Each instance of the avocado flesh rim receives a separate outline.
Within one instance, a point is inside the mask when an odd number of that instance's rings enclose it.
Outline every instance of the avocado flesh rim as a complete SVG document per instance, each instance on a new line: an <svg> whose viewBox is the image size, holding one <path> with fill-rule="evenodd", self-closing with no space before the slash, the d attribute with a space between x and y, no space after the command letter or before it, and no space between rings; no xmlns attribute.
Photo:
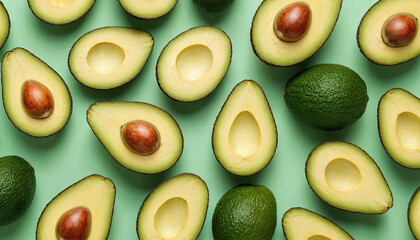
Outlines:
<svg viewBox="0 0 420 240"><path fill-rule="evenodd" d="M415 0L381 0L376 3L367 11L359 25L357 35L358 45L362 53L371 61L380 65L395 65L412 59L420 55L420 37L418 33L411 43L405 46L399 47L398 48L389 46L383 41L381 36L383 24L391 16L398 13L407 13L419 18L420 16L420 2Z"/></svg>
<svg viewBox="0 0 420 240"><path fill-rule="evenodd" d="M414 193L410 200L410 202L408 208L408 212L407 214L409 226L412 233L416 239L420 239L420 230L418 226L420 225L420 186Z"/></svg>
<svg viewBox="0 0 420 240"><path fill-rule="evenodd" d="M420 133L420 112L418 109L420 106L420 100L415 96L403 89L391 89L382 96L378 106L378 128L382 144L389 155L394 161L403 166L409 168L420 168L420 161L418 160L420 157L420 138L416 135Z"/></svg>
<svg viewBox="0 0 420 240"><path fill-rule="evenodd" d="M386 181L379 168L370 156L360 148L352 144L344 142L327 142L320 145L313 150L309 156L306 165L306 175L309 185L320 198L327 203L333 206L344 210L369 214L378 214L386 212L393 204L392 194Z"/></svg>
<svg viewBox="0 0 420 240"><path fill-rule="evenodd" d="M0 50L5 43L9 35L10 31L10 19L7 11L5 7L1 1L0 4L0 45Z"/></svg>
<svg viewBox="0 0 420 240"><path fill-rule="evenodd" d="M146 0L119 0L120 5L131 15L138 18L145 19L154 19L159 18L165 15L171 11L175 6L178 0L152 0L154 1Z"/></svg>

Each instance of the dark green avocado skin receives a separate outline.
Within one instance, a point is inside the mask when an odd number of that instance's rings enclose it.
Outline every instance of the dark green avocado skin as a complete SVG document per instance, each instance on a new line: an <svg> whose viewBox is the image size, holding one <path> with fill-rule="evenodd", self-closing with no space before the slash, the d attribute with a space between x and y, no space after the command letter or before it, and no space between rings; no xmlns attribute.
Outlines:
<svg viewBox="0 0 420 240"><path fill-rule="evenodd" d="M229 7L234 1L235 0L193 0L194 3L198 6L205 10L207 12L220 12Z"/></svg>

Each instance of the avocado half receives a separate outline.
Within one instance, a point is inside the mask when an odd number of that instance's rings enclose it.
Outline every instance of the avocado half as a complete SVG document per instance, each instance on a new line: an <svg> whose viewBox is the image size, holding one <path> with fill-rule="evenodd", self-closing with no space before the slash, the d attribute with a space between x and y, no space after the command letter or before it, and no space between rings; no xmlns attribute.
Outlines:
<svg viewBox="0 0 420 240"><path fill-rule="evenodd" d="M72 75L82 84L88 87L96 89L109 89L118 87L134 79L140 72L150 56L154 43L152 35L144 31L138 29L122 27L106 27L99 28L87 33L76 41L69 54L68 63Z"/></svg>
<svg viewBox="0 0 420 240"><path fill-rule="evenodd" d="M91 9L95 2L95 0L27 0L30 9L36 17L47 23L55 25L62 25L74 22L81 18L84 15Z"/></svg>
<svg viewBox="0 0 420 240"><path fill-rule="evenodd" d="M209 197L208 189L206 184L199 176L189 173L185 173L172 177L161 184L146 197L139 211L137 222L137 233L139 239L197 239L205 222L208 207Z"/></svg>
<svg viewBox="0 0 420 240"><path fill-rule="evenodd" d="M0 50L8 38L10 31L10 19L7 10L2 2L0 2Z"/></svg>
<svg viewBox="0 0 420 240"><path fill-rule="evenodd" d="M154 1L146 0L119 0L120 5L124 8L126 12L135 17L142 19L150 19L148 20L159 18L165 15L171 11L175 6L178 0L152 0Z"/></svg>
<svg viewBox="0 0 420 240"><path fill-rule="evenodd" d="M203 26L190 29L182 33L170 41L160 54L156 68L156 74L158 83L163 92L173 99L182 102L189 102L198 100L203 98L209 94L217 87L224 77L227 72L230 65L232 54L232 46L231 41L227 34L218 28L209 26Z"/></svg>
<svg viewBox="0 0 420 240"><path fill-rule="evenodd" d="M379 214L384 213L393 206L393 199L391 191L381 171L373 159L364 151L355 145L345 142L335 141L337 142L328 142L318 145L310 154L307 160L305 171L307 180L311 188L322 200L330 205L343 210L368 214Z"/></svg>
<svg viewBox="0 0 420 240"><path fill-rule="evenodd" d="M154 174L165 171L171 167L177 162L181 155L183 150L183 136L178 124L172 116L162 109L150 104L139 102L99 102L90 106L87 112L87 121L92 130L102 144L112 157L121 165L133 171L146 174ZM126 144L123 139L121 133L122 127L127 123L136 120L142 120L153 124L160 136L160 144L158 149L152 153L144 155L133 152Z"/></svg>
<svg viewBox="0 0 420 240"><path fill-rule="evenodd" d="M408 13L419 19L420 17L420 2L416 0L381 0L374 4L366 13L362 19L358 28L357 37L358 46L363 54L371 61L380 65L394 65L402 63L412 59L420 55L420 37L418 33L413 41L406 46L398 47L391 47L384 42L381 36L383 25L388 18L395 14L402 13Z"/></svg>
<svg viewBox="0 0 420 240"><path fill-rule="evenodd" d="M283 231L286 239L291 240L305 239L312 240L324 240L331 239L350 240L354 240L347 232L337 225L328 219L318 214L307 209L303 208L295 207L290 209L283 215L282 222Z"/></svg>
<svg viewBox="0 0 420 240"><path fill-rule="evenodd" d="M408 208L408 221L410 229L412 233L416 239L420 239L420 190L420 186L414 193L410 201Z"/></svg>
<svg viewBox="0 0 420 240"><path fill-rule="evenodd" d="M44 62L25 49L21 48L16 48L4 54L1 68L2 84L3 102L5 110L9 119L18 129L27 134L34 137L46 137L54 134L60 131L66 124L70 117L72 109L72 99L68 87L59 74ZM23 102L23 87L27 81L33 80L39 82L48 89L54 102L53 110L50 116L45 118L35 118L30 116L25 110Z"/></svg>
<svg viewBox="0 0 420 240"><path fill-rule="evenodd" d="M274 156L277 146L277 130L275 121L268 102L262 89L254 80L244 80L235 86L223 106L216 120L213 128L212 141L213 151L220 164L229 172L236 175L245 176L256 174L266 167Z"/></svg>
<svg viewBox="0 0 420 240"><path fill-rule="evenodd" d="M310 57L322 47L331 34L338 19L342 4L342 0L302 0L301 2L308 4L311 10L311 16L309 28L304 36L299 40L292 42L287 42L280 39L276 34L273 27L273 23L277 15L282 9L295 1L289 0L264 0L259 7L254 16L251 29L251 41L254 52L262 61L270 65L277 66L287 66L294 65L303 61Z"/></svg>
<svg viewBox="0 0 420 240"><path fill-rule="evenodd" d="M378 105L378 110L377 114L378 118L378 126L380 138L383 146L389 155L394 161L402 166L409 168L416 169L420 168L420 154L418 150L420 146L420 100L415 96L406 90L397 88L387 91L381 98Z"/></svg>
<svg viewBox="0 0 420 240"><path fill-rule="evenodd" d="M37 224L36 237L37 240L46 240L57 239L56 231L58 223L64 214L70 210L79 207L84 207L90 211L91 218L90 231L87 239L106 239L108 236L111 224L114 206L116 190L112 180L99 175L90 175L72 185L61 192L48 203L41 214Z"/></svg>

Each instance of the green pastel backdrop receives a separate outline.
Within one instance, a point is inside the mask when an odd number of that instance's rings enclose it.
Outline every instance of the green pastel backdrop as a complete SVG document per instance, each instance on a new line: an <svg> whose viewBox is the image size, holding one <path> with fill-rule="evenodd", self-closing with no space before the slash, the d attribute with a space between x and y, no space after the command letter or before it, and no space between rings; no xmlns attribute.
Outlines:
<svg viewBox="0 0 420 240"><path fill-rule="evenodd" d="M22 218L10 225L0 228L0 239L13 240L34 239L37 221L46 204L59 192L87 175L98 173L110 178L114 181L117 191L115 207L109 239L136 239L136 223L138 210L148 193L166 179L180 173L191 172L200 175L208 184L210 197L207 219L199 239L212 239L211 219L216 203L224 193L234 186L243 183L262 184L270 188L276 197L278 208L278 221L274 239L284 239L281 226L281 219L284 212L291 207L305 207L329 218L345 229L356 239L413 239L407 223L407 208L410 198L420 183L420 172L403 168L392 161L383 149L378 135L376 113L378 101L382 94L391 88L400 87L420 96L419 76L420 72L418 59L393 67L382 67L369 62L359 51L356 40L357 27L362 17L375 0L344 0L340 16L332 35L321 50L308 60L296 66L284 68L271 67L261 62L252 51L249 34L253 16L261 1L253 0L237 0L225 12L214 14L204 13L189 0L179 0L172 12L160 19L149 21L135 19L126 13L120 6L117 0L97 0L90 12L77 22L63 26L52 26L41 21L32 14L25 0L2 0L11 17L11 33L0 55L16 47L24 47L42 59L58 72L69 86L73 99L73 112L68 124L59 134L43 139L37 139L26 135L17 130L7 118L3 108L0 109L0 155L17 154L27 159L35 168L37 180L36 194L31 206ZM184 134L185 145L182 157L174 167L163 173L150 176L132 172L122 167L113 160L91 131L86 121L86 111L90 105L101 100L143 101L154 104L168 111L178 122ZM373 216L346 212L329 206L320 200L310 189L305 179L304 167L307 156L315 146L327 140L343 140L356 144L368 152L376 161L387 179L394 196L394 206L386 214ZM258 82L264 89L276 120L278 131L278 147L272 162L259 174L249 177L236 177L226 172L217 162L212 152L211 141L212 126L220 109L233 87L244 79L252 79ZM345 65L355 70L367 83L370 98L365 115L353 125L341 131L329 132L317 131L305 126L295 119L285 105L282 93L287 79L298 71L317 63L336 63ZM211 25L223 29L231 38L233 45L233 56L230 68L225 78L214 92L203 100L192 103L181 103L171 100L158 87L155 76L155 65L161 50L173 37L190 28L202 25ZM67 66L67 56L72 45L83 34L93 29L105 26L125 26L143 29L154 35L155 43L152 54L139 76L131 82L117 89L105 91L88 89L77 82L71 75Z"/></svg>

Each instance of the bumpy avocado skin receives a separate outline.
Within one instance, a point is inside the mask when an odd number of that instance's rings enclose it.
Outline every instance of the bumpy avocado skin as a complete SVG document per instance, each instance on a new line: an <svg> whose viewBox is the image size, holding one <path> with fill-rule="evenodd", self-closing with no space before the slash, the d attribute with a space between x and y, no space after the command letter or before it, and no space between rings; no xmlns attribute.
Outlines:
<svg viewBox="0 0 420 240"><path fill-rule="evenodd" d="M198 6L204 9L205 11L210 12L220 12L229 7L234 1L235 0L193 0L194 3Z"/></svg>

